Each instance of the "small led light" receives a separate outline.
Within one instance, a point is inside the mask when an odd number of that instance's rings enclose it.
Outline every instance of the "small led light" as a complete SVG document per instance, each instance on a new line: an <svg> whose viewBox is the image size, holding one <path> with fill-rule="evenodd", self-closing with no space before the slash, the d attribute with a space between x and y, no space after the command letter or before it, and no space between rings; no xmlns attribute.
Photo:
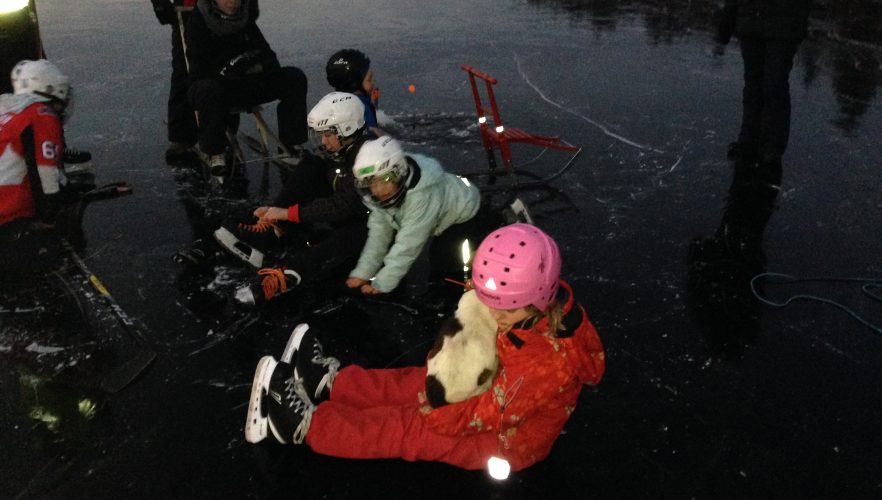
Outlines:
<svg viewBox="0 0 882 500"><path fill-rule="evenodd" d="M471 258L469 240L465 239L462 244L461 248L462 262L465 266L468 264Z"/></svg>
<svg viewBox="0 0 882 500"><path fill-rule="evenodd" d="M485 116L482 116L478 118L478 122L479 124L483 124L487 121Z"/></svg>
<svg viewBox="0 0 882 500"><path fill-rule="evenodd" d="M487 461L488 473L492 478L501 481L508 478L511 470L509 462L507 460L497 457L492 457Z"/></svg>
<svg viewBox="0 0 882 500"><path fill-rule="evenodd" d="M500 134L503 133L504 129L504 128L502 125L495 127L495 131Z"/></svg>

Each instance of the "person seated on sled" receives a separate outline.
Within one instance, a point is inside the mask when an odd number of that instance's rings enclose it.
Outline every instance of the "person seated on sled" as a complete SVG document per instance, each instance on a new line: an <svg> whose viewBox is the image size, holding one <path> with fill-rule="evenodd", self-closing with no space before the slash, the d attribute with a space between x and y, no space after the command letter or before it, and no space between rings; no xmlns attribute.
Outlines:
<svg viewBox="0 0 882 500"><path fill-rule="evenodd" d="M12 69L11 78L14 94L0 94L0 149L3 159L0 163L0 264L3 277L22 275L46 269L57 255L57 242L54 233L58 215L64 200L70 193L64 189L67 183L62 164L64 145L62 126L69 113L71 90L69 78L52 63L42 60L23 60Z"/></svg>
<svg viewBox="0 0 882 500"><path fill-rule="evenodd" d="M461 325L479 320L494 338L499 365L486 390L463 400L440 405L429 404L426 366L369 370L353 364L340 369L340 360L325 355L314 329L303 323L294 329L279 361L268 355L259 361L253 380L245 427L246 441L256 444L268 436L281 443L305 444L318 454L353 459L401 458L408 461L437 461L473 471L489 466L496 479L494 467L498 462L520 471L546 458L575 408L583 385L597 386L606 368L603 345L584 308L575 301L571 287L560 278L561 259L557 243L535 226L519 223L501 228L488 235L477 249L472 277L475 314L456 314ZM459 357L455 362L468 363L468 358Z"/></svg>
<svg viewBox="0 0 882 500"><path fill-rule="evenodd" d="M256 23L258 12L258 0L199 0L186 25L187 58L190 64L190 87L188 91L189 102L199 115L198 140L199 146L214 177L221 183L231 170L225 157L228 115L231 108L248 108L278 99L277 112L279 138L290 156L285 159L292 164L297 164L302 153L302 144L307 140L306 119L307 78L301 69L291 66L282 67Z"/></svg>
<svg viewBox="0 0 882 500"><path fill-rule="evenodd" d="M379 127L377 117L377 105L379 97L379 89L376 85L373 70L370 66L370 58L360 51L353 49L343 49L333 54L329 59L326 65L326 75L328 82L336 91L347 92L357 95L365 107L365 121L368 131L376 138L386 135L386 132Z"/></svg>
<svg viewBox="0 0 882 500"><path fill-rule="evenodd" d="M436 159L417 154L405 154L399 142L388 135L365 143L355 160L353 171L355 183L364 203L371 211L368 220L368 237L357 264L346 281L347 286L368 295L390 292L398 286L431 237L445 236L432 243L432 253L454 253L459 256L460 234L471 234L482 202L478 188L466 179L445 171Z"/></svg>
<svg viewBox="0 0 882 500"><path fill-rule="evenodd" d="M258 279L237 291L236 299L245 304L260 304L289 290L322 268L347 259L354 260L355 254L365 238L367 213L350 177L355 157L365 140L364 131L363 106L357 97L349 93L332 92L322 98L311 110L307 119L313 140L321 157L305 154L301 163L290 174L272 204L256 208L245 222L228 221L213 233L216 241L226 250L257 268L267 265L267 253L281 246L283 234L298 231L302 226L330 225L332 232L317 244L290 253L278 266L260 269ZM179 254L178 260L195 262L209 252L198 248L186 254Z"/></svg>

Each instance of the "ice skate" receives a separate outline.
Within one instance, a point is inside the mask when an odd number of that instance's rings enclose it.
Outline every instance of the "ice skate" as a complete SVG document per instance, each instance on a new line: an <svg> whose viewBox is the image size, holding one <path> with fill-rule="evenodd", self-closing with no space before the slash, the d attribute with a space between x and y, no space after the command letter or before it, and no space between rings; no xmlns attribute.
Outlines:
<svg viewBox="0 0 882 500"><path fill-rule="evenodd" d="M197 239L193 243L191 247L179 251L172 255L172 260L182 266L195 269L208 267L212 265L216 259L217 255L216 247L211 243L201 239Z"/></svg>
<svg viewBox="0 0 882 500"><path fill-rule="evenodd" d="M273 222L265 221L260 221L254 224L238 223L226 223L214 232L214 237L221 246L257 269L263 266L265 250L272 247L284 233L283 229Z"/></svg>
<svg viewBox="0 0 882 500"><path fill-rule="evenodd" d="M277 268L265 268L258 271L259 276L251 283L236 289L235 298L241 304L253 306L259 306L289 291L301 283L301 276L293 270L287 269L283 267Z"/></svg>
<svg viewBox="0 0 882 500"><path fill-rule="evenodd" d="M521 222L530 224L534 224L534 220L532 215L524 202L519 198L515 198L515 200L511 203L509 207L514 218L514 222Z"/></svg>
<svg viewBox="0 0 882 500"><path fill-rule="evenodd" d="M246 442L255 443L261 442L270 432L278 442L299 444L303 442L307 434L315 407L304 394L301 382L295 379L289 364L277 361L270 356L265 356L259 361L254 376L245 427Z"/></svg>
<svg viewBox="0 0 882 500"><path fill-rule="evenodd" d="M333 357L326 357L323 353L323 349L315 334L306 323L301 323L292 332L281 357L282 361L293 364L293 375L295 379L301 381L306 394L312 402L316 404L329 398L333 383L340 366L340 361Z"/></svg>

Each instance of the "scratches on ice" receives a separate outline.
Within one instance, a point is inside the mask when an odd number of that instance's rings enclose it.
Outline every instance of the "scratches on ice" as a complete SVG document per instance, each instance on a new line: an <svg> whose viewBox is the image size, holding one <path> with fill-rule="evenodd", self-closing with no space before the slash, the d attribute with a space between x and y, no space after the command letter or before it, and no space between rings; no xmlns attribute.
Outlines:
<svg viewBox="0 0 882 500"><path fill-rule="evenodd" d="M523 70L517 52L514 56L518 72L527 84L536 91L543 100L563 111L577 117L590 124L600 129L604 134L628 145L643 150L652 151L658 153L664 153L664 152L649 146L638 143L613 132L609 128L602 124L571 109L563 106L547 97L529 78Z"/></svg>

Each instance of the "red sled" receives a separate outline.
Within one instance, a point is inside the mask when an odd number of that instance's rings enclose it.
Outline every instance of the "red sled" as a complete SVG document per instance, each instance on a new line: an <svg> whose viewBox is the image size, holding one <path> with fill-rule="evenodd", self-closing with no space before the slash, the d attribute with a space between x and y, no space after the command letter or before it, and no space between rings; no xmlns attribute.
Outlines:
<svg viewBox="0 0 882 500"><path fill-rule="evenodd" d="M468 65L460 65L468 74L476 109L480 133L490 168L490 175L494 176L497 167L495 149L499 150L506 173L514 179L514 189L520 189L544 185L560 176L570 168L581 153L582 148L571 144L556 136L532 134L521 129L504 126L495 98L493 87L497 82L495 78ZM518 181L518 174L527 174L514 166L510 143L520 143L538 146L544 149L535 158L517 166L520 167L535 162L549 149L571 152L572 154L563 166L557 171L543 177L531 175L537 179L525 183ZM489 107L483 104L479 87L479 78L485 84L486 96Z"/></svg>

